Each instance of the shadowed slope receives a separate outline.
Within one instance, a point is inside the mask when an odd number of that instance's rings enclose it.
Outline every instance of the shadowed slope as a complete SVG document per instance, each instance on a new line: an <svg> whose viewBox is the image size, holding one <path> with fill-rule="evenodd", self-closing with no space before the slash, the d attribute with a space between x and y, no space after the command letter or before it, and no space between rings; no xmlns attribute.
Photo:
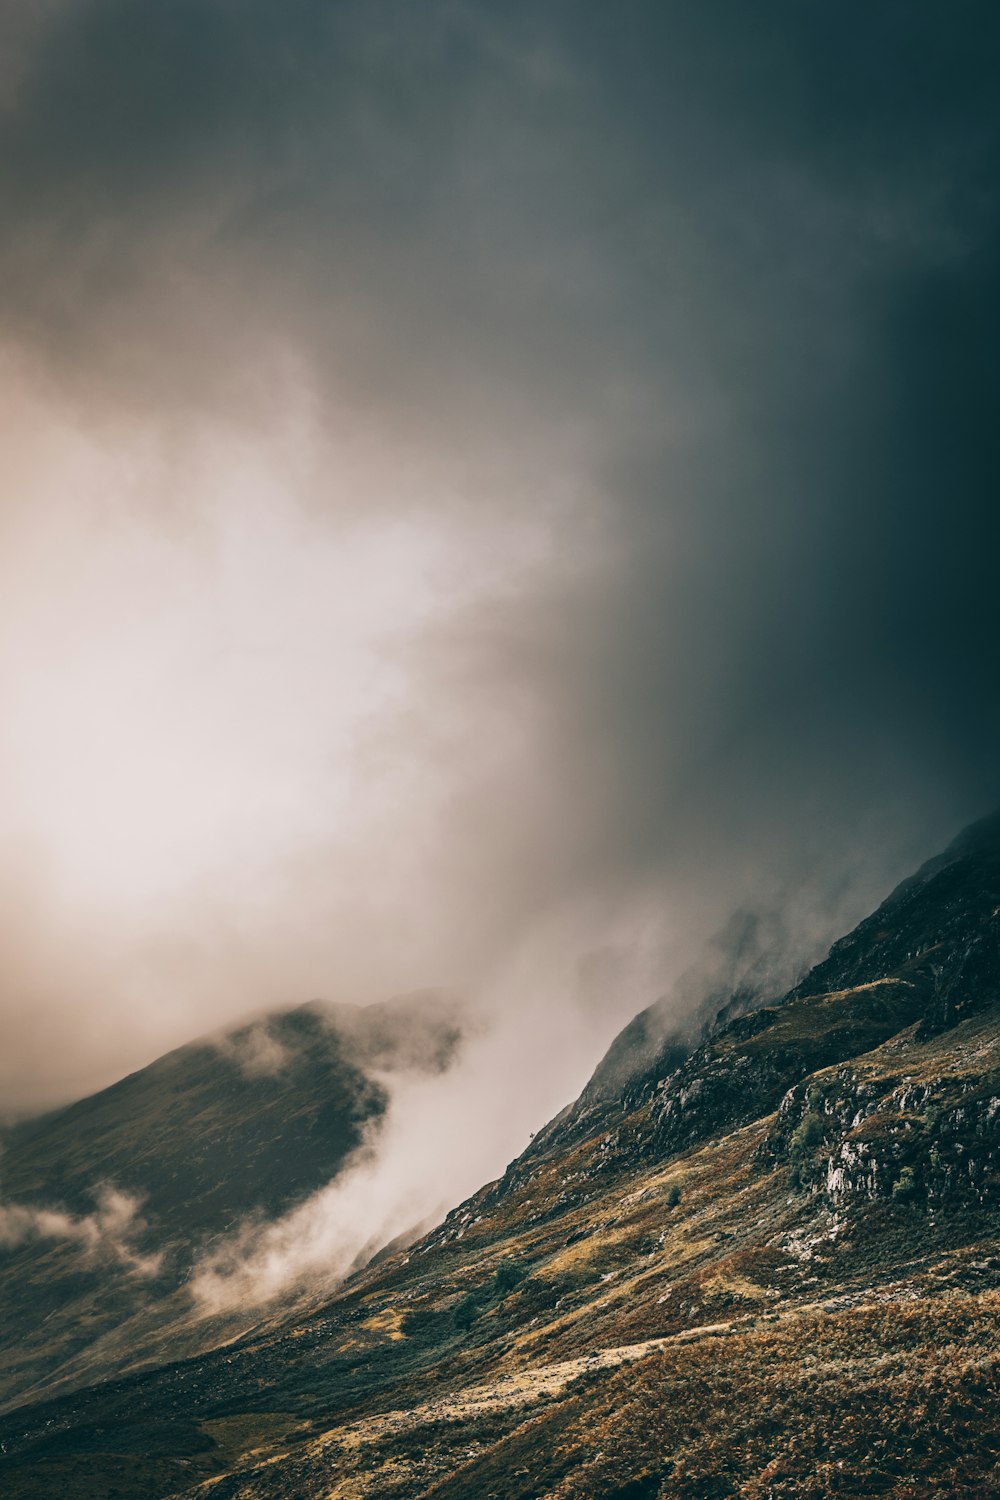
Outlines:
<svg viewBox="0 0 1000 1500"><path fill-rule="evenodd" d="M0 1353L4 1354L0 1395L8 1399L40 1379L70 1373L71 1361L96 1360L93 1370L108 1373L136 1354L135 1340L164 1341L165 1326L189 1315L183 1287L195 1257L216 1238L248 1219L278 1216L338 1175L383 1117L388 1096L374 1076L402 1067L436 1072L448 1066L460 1038L454 1007L433 994L367 1008L311 1005L263 1018L238 1029L182 1047L88 1099L8 1130L4 1145L0 1210ZM139 1319L121 1348L109 1337L128 1319Z"/></svg>

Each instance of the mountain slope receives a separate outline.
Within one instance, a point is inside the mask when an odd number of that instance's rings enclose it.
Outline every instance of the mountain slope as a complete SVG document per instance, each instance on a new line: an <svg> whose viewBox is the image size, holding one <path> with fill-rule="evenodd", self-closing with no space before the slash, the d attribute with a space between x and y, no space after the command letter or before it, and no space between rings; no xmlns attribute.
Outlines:
<svg viewBox="0 0 1000 1500"><path fill-rule="evenodd" d="M264 1324L227 1348L10 1413L0 1424L6 1495L179 1496L218 1500L377 1496L386 1500L537 1500L541 1497L660 1497L983 1496L1000 1492L1000 948L1000 819L975 828L898 890L784 997L728 1021L656 1072L644 1055L637 1073L619 1078L595 1111L565 1112L496 1183L488 1184L421 1241L352 1277L331 1301L307 1314L276 1310Z"/></svg>
<svg viewBox="0 0 1000 1500"><path fill-rule="evenodd" d="M454 1009L437 996L425 995L370 1008L312 1005L274 1015L177 1050L96 1095L5 1133L0 1210L0 1399L52 1379L79 1378L80 1365L111 1374L118 1361L134 1361L140 1345L163 1346L168 1324L190 1322L185 1283L196 1255L248 1217L270 1218L282 1213L336 1176L382 1118L388 1098L379 1077L399 1066L438 1070L448 1066L460 1038Z"/></svg>

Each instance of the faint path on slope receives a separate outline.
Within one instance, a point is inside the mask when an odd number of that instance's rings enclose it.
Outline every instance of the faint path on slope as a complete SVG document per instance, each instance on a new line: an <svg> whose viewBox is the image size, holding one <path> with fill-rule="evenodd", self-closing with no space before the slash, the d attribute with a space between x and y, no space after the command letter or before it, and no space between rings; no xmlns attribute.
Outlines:
<svg viewBox="0 0 1000 1500"><path fill-rule="evenodd" d="M410 1407L366 1417L329 1430L295 1451L273 1452L242 1472L217 1475L185 1493L209 1500L217 1486L238 1476L246 1487L226 1495L254 1496L256 1478L266 1483L269 1468L290 1460L311 1470L320 1465L328 1475L321 1492L325 1500L354 1500L367 1492L356 1470L338 1482L335 1472L338 1454L356 1461L359 1450L421 1428L442 1423L460 1423L495 1412L539 1405L558 1396L579 1377L643 1360L654 1352L742 1332L763 1321L773 1323L796 1315L801 1308L781 1314L743 1317L684 1330L673 1335L599 1350L567 1360L502 1373L488 1384L477 1385Z"/></svg>

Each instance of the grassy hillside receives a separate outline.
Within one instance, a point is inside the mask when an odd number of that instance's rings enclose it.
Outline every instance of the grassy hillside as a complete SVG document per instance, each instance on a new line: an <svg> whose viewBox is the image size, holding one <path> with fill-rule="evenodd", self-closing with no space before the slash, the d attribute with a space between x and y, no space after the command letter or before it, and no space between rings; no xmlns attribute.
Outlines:
<svg viewBox="0 0 1000 1500"><path fill-rule="evenodd" d="M944 1210L945 1154L990 1157L996 1140L968 1126L968 1100L1000 1097L1000 1015L993 1010L943 1036L918 1043L914 1025L851 1063L811 1075L815 1089L853 1089L871 1103L866 1121L828 1124L827 1140L813 1142L808 1184L787 1107L663 1162L605 1168L602 1136L488 1203L488 1189L412 1250L362 1274L319 1314L261 1333L222 1353L9 1417L3 1425L5 1493L235 1496L523 1497L549 1495L987 1494L1000 1476L996 1381L1000 1343L996 1172L965 1173ZM904 1168L847 1181L819 1170L853 1140L876 1141L888 1161L900 1090L935 1080L938 1111L908 1155L924 1172L919 1194L893 1192ZM560 1191L585 1183L586 1202L559 1206Z"/></svg>
<svg viewBox="0 0 1000 1500"><path fill-rule="evenodd" d="M310 1313L276 1311L240 1340L205 1354L16 1410L0 1422L4 1495L206 1500L539 1500L810 1497L978 1497L1000 1493L1000 963L1000 850L991 831L922 870L786 997L725 1022L656 1078L646 1067L592 1111L566 1111L498 1181L484 1187L420 1242L367 1268Z"/></svg>

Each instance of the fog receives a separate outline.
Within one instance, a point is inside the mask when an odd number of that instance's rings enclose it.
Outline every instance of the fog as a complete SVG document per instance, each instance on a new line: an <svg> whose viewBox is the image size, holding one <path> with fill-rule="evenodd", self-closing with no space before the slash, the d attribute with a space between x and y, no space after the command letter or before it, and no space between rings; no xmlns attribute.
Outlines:
<svg viewBox="0 0 1000 1500"><path fill-rule="evenodd" d="M145 1227L139 1214L140 1204L136 1198L106 1184L95 1193L97 1205L91 1214L76 1215L57 1209L48 1209L16 1204L0 1205L0 1247L13 1248L36 1241L64 1242L79 1249L86 1263L101 1265L109 1262L123 1268L128 1275L141 1279L153 1278L158 1274L162 1258L159 1254L141 1254L132 1243Z"/></svg>
<svg viewBox="0 0 1000 1500"><path fill-rule="evenodd" d="M83 1095L204 1031L315 997L362 1004L429 985L462 995L475 1021L464 1053L443 1078L394 1083L386 1130L352 1172L293 1221L250 1236L201 1286L210 1303L228 1272L262 1286L315 1262L346 1268L369 1242L408 1229L493 1174L583 1083L618 1027L660 995L682 1011L699 987L682 986L736 910L781 919L782 971L794 972L965 823L997 802L996 380L996 13L981 5L956 18L889 4L852 8L442 4L77 0L14 4L4 8L0 87L0 427L0 819L0 1112L17 1116Z"/></svg>
<svg viewBox="0 0 1000 1500"><path fill-rule="evenodd" d="M253 1220L212 1248L197 1264L189 1286L198 1312L209 1313L261 1302L298 1287L329 1288L390 1241L411 1238L438 1221L450 1207L477 1189L526 1144L525 1120L546 1120L561 1106L585 1055L578 1026L569 1025L561 1007L551 1007L535 1023L533 1045L556 1062L550 1069L525 1064L525 1026L498 1016L488 1034L471 1039L443 1076L407 1073L382 1076L390 1100L386 1116L335 1179L281 1218L263 1223Z"/></svg>

